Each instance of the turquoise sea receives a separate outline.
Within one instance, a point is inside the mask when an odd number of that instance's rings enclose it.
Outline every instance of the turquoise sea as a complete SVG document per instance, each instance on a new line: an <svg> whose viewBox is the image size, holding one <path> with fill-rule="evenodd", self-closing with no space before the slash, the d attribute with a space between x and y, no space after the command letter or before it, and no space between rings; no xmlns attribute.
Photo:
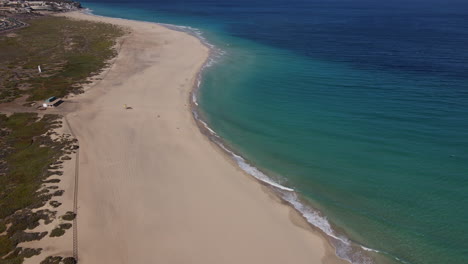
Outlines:
<svg viewBox="0 0 468 264"><path fill-rule="evenodd" d="M234 153L233 158L252 175L286 188L277 188L280 195L303 213L310 223L319 228L329 236L339 256L354 263L468 264L468 5L466 1L374 0L237 0L145 0L136 2L127 0L103 0L83 3L93 14L178 25L180 29L196 35L213 48L211 59L201 75L201 84L197 94L198 109L197 114L219 136L218 140Z"/></svg>

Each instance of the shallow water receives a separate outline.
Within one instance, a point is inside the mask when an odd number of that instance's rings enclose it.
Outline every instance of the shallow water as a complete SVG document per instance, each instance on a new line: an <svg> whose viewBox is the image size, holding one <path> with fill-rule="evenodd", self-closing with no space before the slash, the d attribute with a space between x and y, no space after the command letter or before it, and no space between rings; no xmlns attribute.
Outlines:
<svg viewBox="0 0 468 264"><path fill-rule="evenodd" d="M135 3L119 1L84 2L85 6L91 8L95 14L188 26L198 29L197 33L216 46L214 64L203 72L199 101L201 115L226 144L277 182L296 191L300 197L286 191L283 196L304 212L310 221L335 237L339 255L361 263L366 261L358 245L381 252L372 256L376 263L468 263L468 114L468 4L461 1L396 1L381 3L374 1L277 0L235 1L180 0L162 1L153 0ZM319 215L305 204L321 211Z"/></svg>

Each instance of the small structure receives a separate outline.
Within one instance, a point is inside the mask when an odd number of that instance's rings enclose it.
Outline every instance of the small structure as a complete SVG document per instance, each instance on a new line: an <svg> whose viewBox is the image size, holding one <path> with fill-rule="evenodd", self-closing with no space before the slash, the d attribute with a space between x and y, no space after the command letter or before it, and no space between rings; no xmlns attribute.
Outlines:
<svg viewBox="0 0 468 264"><path fill-rule="evenodd" d="M46 4L46 2L44 1L27 1L27 3L31 6L45 6Z"/></svg>
<svg viewBox="0 0 468 264"><path fill-rule="evenodd" d="M1 8L0 6L0 11L6 11L10 12L15 10L15 9L14 7L6 6L2 6ZM3 21L6 19L2 18L2 22Z"/></svg>
<svg viewBox="0 0 468 264"><path fill-rule="evenodd" d="M36 6L30 6L30 8L34 11L51 11L54 9L51 6L47 5L40 5Z"/></svg>
<svg viewBox="0 0 468 264"><path fill-rule="evenodd" d="M54 96L51 97L44 101L45 102L41 105L46 108L50 107L54 107L57 106L63 102L63 101Z"/></svg>

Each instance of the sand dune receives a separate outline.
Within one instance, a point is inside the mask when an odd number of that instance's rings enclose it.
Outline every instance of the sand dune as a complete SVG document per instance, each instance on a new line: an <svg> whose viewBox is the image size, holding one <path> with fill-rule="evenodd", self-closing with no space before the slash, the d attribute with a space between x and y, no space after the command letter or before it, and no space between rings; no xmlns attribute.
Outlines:
<svg viewBox="0 0 468 264"><path fill-rule="evenodd" d="M128 27L131 31L124 41L119 54L105 78L85 93L73 98L79 105L79 109L66 117L80 142L80 169L78 204L78 238L79 260L81 264L195 263L212 264L227 263L334 263L339 261L326 241L309 227L296 212L267 192L264 187L246 175L219 151L198 129L190 113L189 94L199 70L208 56L208 49L196 38L184 33L170 30L156 24L70 13L69 17L103 21ZM132 108L125 110L124 104Z"/></svg>

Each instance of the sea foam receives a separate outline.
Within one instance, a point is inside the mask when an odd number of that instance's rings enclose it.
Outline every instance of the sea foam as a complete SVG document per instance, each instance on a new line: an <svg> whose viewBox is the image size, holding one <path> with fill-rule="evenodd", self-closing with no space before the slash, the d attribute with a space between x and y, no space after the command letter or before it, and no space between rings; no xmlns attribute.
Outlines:
<svg viewBox="0 0 468 264"><path fill-rule="evenodd" d="M276 182L256 167L252 165L241 156L235 153L223 144L222 140L212 128L204 121L200 117L197 111L199 109L193 109L192 112L195 119L211 136L215 138L214 142L231 157L242 170L256 179L274 188L280 192L282 199L290 204L311 224L319 229L333 240L337 255L341 258L355 264L373 264L372 260L359 254L359 252L353 252L351 247L352 243L345 237L337 234L333 229L328 220L317 211L300 201L298 195L293 188L284 186ZM220 49L208 42L204 36L201 30L192 27L158 23L170 29L184 32L192 35L196 37L206 46L210 49L210 55L198 75L196 86L192 92L192 101L195 106L199 107L197 95L198 91L201 87L202 81L202 71L207 68L211 67L217 63L222 56L226 55L226 51ZM380 251L359 245L364 251L379 252ZM83 13L94 15L92 9L85 9Z"/></svg>
<svg viewBox="0 0 468 264"><path fill-rule="evenodd" d="M353 243L344 236L336 234L326 217L316 210L302 202L293 188L285 186L277 182L259 169L251 164L244 158L233 151L226 146L218 135L200 116L198 112L198 108L199 104L197 95L201 87L202 81L202 72L207 68L211 67L220 61L220 58L226 54L226 52L209 43L203 35L201 31L193 27L168 25L164 24L167 27L185 32L197 37L206 46L210 49L210 56L203 66L199 73L197 82L192 92L192 102L197 107L192 110L194 118L209 134L211 139L215 143L230 156L243 171L263 183L264 183L280 192L282 199L290 204L312 225L320 230L332 240L337 256L353 264L373 264L372 260L358 251L353 250ZM379 252L376 250L366 248L366 251Z"/></svg>

